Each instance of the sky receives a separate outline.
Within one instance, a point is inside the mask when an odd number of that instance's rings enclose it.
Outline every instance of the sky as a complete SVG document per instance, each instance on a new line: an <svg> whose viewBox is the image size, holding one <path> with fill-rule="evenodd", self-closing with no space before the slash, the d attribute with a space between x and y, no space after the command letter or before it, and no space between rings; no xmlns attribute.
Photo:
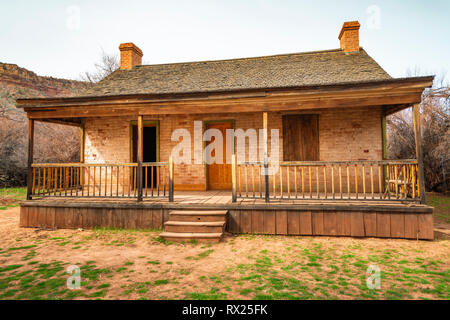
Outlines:
<svg viewBox="0 0 450 320"><path fill-rule="evenodd" d="M358 20L361 24L360 45L393 77L412 75L446 74L445 81L450 83L450 0L431 0L427 1L409 0L369 1L275 0L179 1L97 0L0 0L0 62L13 63L42 75L78 80L83 72L92 70L102 53L119 54L118 45L124 42L133 42L144 51L144 64L152 64L248 57L339 48L338 35L344 21Z"/></svg>

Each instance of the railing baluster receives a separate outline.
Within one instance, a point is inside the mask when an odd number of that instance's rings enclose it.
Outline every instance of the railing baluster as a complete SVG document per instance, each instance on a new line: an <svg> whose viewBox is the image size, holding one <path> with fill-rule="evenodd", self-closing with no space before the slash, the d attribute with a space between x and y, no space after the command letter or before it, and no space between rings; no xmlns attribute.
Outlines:
<svg viewBox="0 0 450 320"><path fill-rule="evenodd" d="M378 174L379 190L379 197L381 200L383 196L382 179L382 174L381 165L378 165Z"/></svg>
<svg viewBox="0 0 450 320"><path fill-rule="evenodd" d="M262 171L263 167L260 165L258 165L259 181L259 188L260 198L263 198L262 181Z"/></svg>
<svg viewBox="0 0 450 320"><path fill-rule="evenodd" d="M288 199L290 199L290 167L288 166L286 167L287 181L287 185Z"/></svg>
<svg viewBox="0 0 450 320"><path fill-rule="evenodd" d="M273 184L273 198L276 199L276 172L273 172L272 176Z"/></svg>
<svg viewBox="0 0 450 320"><path fill-rule="evenodd" d="M316 178L317 198L318 200L320 197L320 192L319 177L319 169L317 165L315 168L316 174Z"/></svg>
<svg viewBox="0 0 450 320"><path fill-rule="evenodd" d="M310 199L312 199L312 181L311 166L308 166L309 180L309 187L310 195Z"/></svg>
<svg viewBox="0 0 450 320"><path fill-rule="evenodd" d="M398 191L398 168L396 164L394 167L395 186L395 190L396 198L397 199L399 198Z"/></svg>
<svg viewBox="0 0 450 320"><path fill-rule="evenodd" d="M334 176L334 165L331 165L331 176L332 192L332 198L335 199L335 191Z"/></svg>
<svg viewBox="0 0 450 320"><path fill-rule="evenodd" d="M327 174L326 165L324 165L323 168L324 184L325 199L328 199L327 188Z"/></svg>
<svg viewBox="0 0 450 320"><path fill-rule="evenodd" d="M117 166L116 169L116 197L119 197L119 187L120 171L120 166Z"/></svg>
<svg viewBox="0 0 450 320"><path fill-rule="evenodd" d="M365 166L363 163L362 167L363 183L363 189L364 199L366 199L366 177L365 170Z"/></svg>
<svg viewBox="0 0 450 320"><path fill-rule="evenodd" d="M340 197L340 199L343 199L342 183L342 178L341 165L339 164L338 166L339 180Z"/></svg>
<svg viewBox="0 0 450 320"><path fill-rule="evenodd" d="M280 168L280 198L283 199L283 169L281 165Z"/></svg>
<svg viewBox="0 0 450 320"><path fill-rule="evenodd" d="M373 174L373 164L370 164L370 172L371 188L371 194L373 200L374 198L374 189Z"/></svg>
<svg viewBox="0 0 450 320"><path fill-rule="evenodd" d="M255 182L254 169L254 165L251 165L252 177L252 188L253 198L255 198Z"/></svg>
<svg viewBox="0 0 450 320"><path fill-rule="evenodd" d="M358 199L358 175L357 164L355 164L355 189L356 199Z"/></svg>
<svg viewBox="0 0 450 320"><path fill-rule="evenodd" d="M406 165L401 166L403 167L403 189L404 197L406 200L407 196L407 187L408 179L406 169Z"/></svg>
<svg viewBox="0 0 450 320"><path fill-rule="evenodd" d="M298 196L298 192L297 177L297 166L295 166L294 169L294 176L295 192L295 197L297 200Z"/></svg>
<svg viewBox="0 0 450 320"><path fill-rule="evenodd" d="M305 192L304 176L304 168L302 165L301 169L302 179L301 177L302 183L302 198L305 199L305 194L304 190Z"/></svg>
<svg viewBox="0 0 450 320"><path fill-rule="evenodd" d="M346 165L347 181L347 192L348 194L347 198L350 199L351 197L351 192L350 179L350 175L349 164Z"/></svg>

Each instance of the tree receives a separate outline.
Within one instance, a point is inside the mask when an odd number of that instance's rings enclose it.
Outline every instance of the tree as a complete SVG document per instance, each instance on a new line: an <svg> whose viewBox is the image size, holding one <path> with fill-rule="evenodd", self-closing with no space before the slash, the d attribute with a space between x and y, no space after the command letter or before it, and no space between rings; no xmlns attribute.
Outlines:
<svg viewBox="0 0 450 320"><path fill-rule="evenodd" d="M450 183L450 94L450 86L444 84L444 77L440 77L435 82L434 86L423 93L420 105L421 118L422 140L424 159L425 187L428 191L448 192ZM408 159L415 158L415 142L411 109L407 109L392 115L387 118L388 145L388 157L392 159Z"/></svg>
<svg viewBox="0 0 450 320"><path fill-rule="evenodd" d="M99 82L100 81L115 71L120 67L120 63L119 59L117 55L109 54L102 50L102 53L100 61L94 64L96 70L92 72L87 71L80 76L82 81L87 81L93 83Z"/></svg>

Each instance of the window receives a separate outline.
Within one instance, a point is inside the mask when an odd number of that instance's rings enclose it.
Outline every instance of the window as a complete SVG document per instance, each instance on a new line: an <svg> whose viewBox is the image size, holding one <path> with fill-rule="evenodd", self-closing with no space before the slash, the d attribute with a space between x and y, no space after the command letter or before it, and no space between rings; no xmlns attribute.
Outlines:
<svg viewBox="0 0 450 320"><path fill-rule="evenodd" d="M319 139L318 114L310 114L308 115L283 115L283 161L319 161Z"/></svg>

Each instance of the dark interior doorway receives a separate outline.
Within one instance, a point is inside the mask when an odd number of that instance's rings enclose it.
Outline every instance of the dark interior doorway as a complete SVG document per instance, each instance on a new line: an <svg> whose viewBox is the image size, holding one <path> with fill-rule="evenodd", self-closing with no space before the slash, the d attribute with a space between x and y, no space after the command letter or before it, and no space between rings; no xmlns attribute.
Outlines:
<svg viewBox="0 0 450 320"><path fill-rule="evenodd" d="M143 162L145 163L158 161L157 134L157 126L143 126ZM138 137L138 133L137 126L133 124L133 162L137 162L137 153ZM147 181L143 180L143 185L149 187L152 185L151 180L152 175L153 177L153 186L157 185L156 184L157 179L156 171L156 167L153 167L153 176L148 168L147 175ZM145 167L143 175L145 180Z"/></svg>

